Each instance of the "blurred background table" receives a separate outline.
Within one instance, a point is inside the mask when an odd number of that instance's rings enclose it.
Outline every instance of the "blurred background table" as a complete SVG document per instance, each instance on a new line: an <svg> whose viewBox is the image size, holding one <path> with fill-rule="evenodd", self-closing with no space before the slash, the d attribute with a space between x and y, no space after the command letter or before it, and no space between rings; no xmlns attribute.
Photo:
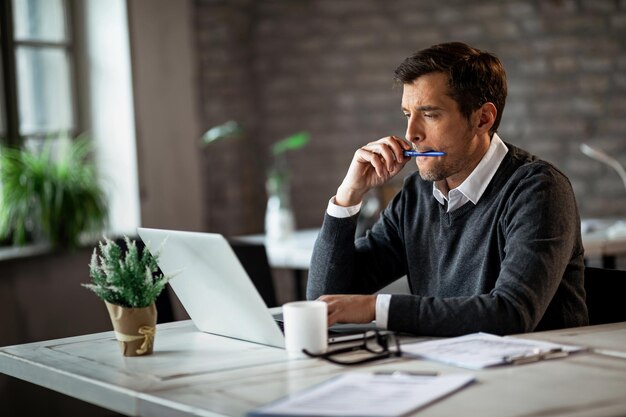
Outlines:
<svg viewBox="0 0 626 417"><path fill-rule="evenodd" d="M319 232L318 228L295 231L290 237L279 241L267 239L264 234L240 236L236 238L249 243L261 244L265 246L270 267L292 270L294 285L294 298L303 300L306 296L305 277L310 265L313 248L316 239ZM583 243L586 259L599 257L603 268L617 269L617 259L622 256L626 256L626 221L618 219L584 219L581 226Z"/></svg>
<svg viewBox="0 0 626 417"><path fill-rule="evenodd" d="M269 239L263 234L249 235L237 237L237 239L248 243L261 244L265 246L269 263L272 268L278 268L289 269L293 271L294 287L294 294L297 299L306 299L306 291L304 278L309 268L314 244L319 232L318 228L295 231L290 237L278 241Z"/></svg>
<svg viewBox="0 0 626 417"><path fill-rule="evenodd" d="M583 244L585 251L585 255L586 259L597 257L601 259L603 268L617 269L617 259L622 256L626 256L626 221L619 219L583 219L581 227Z"/></svg>

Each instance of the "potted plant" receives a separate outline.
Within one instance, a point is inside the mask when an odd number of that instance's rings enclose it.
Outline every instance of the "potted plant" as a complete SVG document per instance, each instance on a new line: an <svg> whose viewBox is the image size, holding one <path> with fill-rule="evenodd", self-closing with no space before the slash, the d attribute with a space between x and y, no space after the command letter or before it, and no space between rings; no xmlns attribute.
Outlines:
<svg viewBox="0 0 626 417"><path fill-rule="evenodd" d="M295 221L291 207L290 190L290 176L286 158L286 152L292 150L298 149L306 145L309 141L310 136L308 132L301 132L290 136L273 144L271 149L273 158L273 164L269 170L266 182L266 187L268 198L265 219L265 229L266 235L269 240L279 240L289 237L295 228Z"/></svg>
<svg viewBox="0 0 626 417"><path fill-rule="evenodd" d="M72 248L77 246L81 235L88 232L99 233L104 226L107 214L107 207L104 193L97 178L95 164L90 156L92 149L91 142L85 136L73 140L63 135L59 138L46 138L40 151L26 149L0 148L0 239L10 239L14 245L23 245L29 241L46 240L54 247Z"/></svg>
<svg viewBox="0 0 626 417"><path fill-rule="evenodd" d="M159 251L153 256L146 247L140 252L135 241L124 236L125 250L115 242L105 237L94 250L89 267L92 283L82 285L96 293L105 303L113 324L116 336L124 356L138 356L152 353L156 329L157 313L155 301L171 277L158 272L157 262Z"/></svg>
<svg viewBox="0 0 626 417"><path fill-rule="evenodd" d="M308 132L302 131L289 136L273 144L271 148L272 161L268 170L265 185L267 196L267 203L264 224L266 237L273 242L289 237L295 228L295 221L291 206L290 195L290 176L286 156L288 151L300 149L309 142L310 136ZM245 131L241 125L233 120L208 129L202 136L200 140L201 145L206 147L223 140L229 139L246 138ZM256 163L257 159L252 157L252 163ZM250 142L248 146L254 146Z"/></svg>

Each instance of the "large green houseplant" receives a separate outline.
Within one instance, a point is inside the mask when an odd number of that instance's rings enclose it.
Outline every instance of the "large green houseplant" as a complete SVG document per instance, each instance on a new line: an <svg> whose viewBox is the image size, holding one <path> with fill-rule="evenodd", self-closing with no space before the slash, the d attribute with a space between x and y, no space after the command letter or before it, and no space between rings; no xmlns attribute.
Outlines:
<svg viewBox="0 0 626 417"><path fill-rule="evenodd" d="M153 256L147 248L140 251L135 240L124 237L124 248L114 241L105 237L94 250L89 267L91 283L82 285L91 290L104 301L112 321L113 326L122 351L125 356L138 356L152 353L156 328L157 314L155 300L164 288L171 276L166 276L159 272L157 262L159 251Z"/></svg>
<svg viewBox="0 0 626 417"><path fill-rule="evenodd" d="M104 225L107 214L107 206L105 196L97 177L95 164L91 156L92 143L86 136L71 140L66 135L59 138L46 138L40 150L21 149L5 147L0 149L0 239L10 239L14 245L23 245L29 241L46 240L55 248L72 248L77 246L82 233L100 233Z"/></svg>

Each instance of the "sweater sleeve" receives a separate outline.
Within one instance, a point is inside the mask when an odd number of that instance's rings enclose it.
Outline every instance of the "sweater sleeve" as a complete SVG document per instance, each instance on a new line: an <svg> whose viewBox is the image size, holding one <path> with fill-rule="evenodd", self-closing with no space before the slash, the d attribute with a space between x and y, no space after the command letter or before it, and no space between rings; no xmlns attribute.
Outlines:
<svg viewBox="0 0 626 417"><path fill-rule="evenodd" d="M314 247L307 283L307 299L314 299L324 294L371 294L400 277L406 274L406 260L398 231L397 220L393 201L374 226L365 236L355 240L355 234L358 215L346 218L337 218L326 214L319 234Z"/></svg>
<svg viewBox="0 0 626 417"><path fill-rule="evenodd" d="M499 334L511 334L533 331L541 320L562 281L568 267L575 268L572 259L582 259L582 249L575 243L579 238L580 222L573 192L569 181L560 172L544 164L542 169L527 171L512 190L502 191L510 193L503 205L497 231L500 242L500 269L494 287L489 293L469 296L449 297L434 297L410 295L394 295L391 300L388 327L393 330L421 334L451 336L481 331Z"/></svg>

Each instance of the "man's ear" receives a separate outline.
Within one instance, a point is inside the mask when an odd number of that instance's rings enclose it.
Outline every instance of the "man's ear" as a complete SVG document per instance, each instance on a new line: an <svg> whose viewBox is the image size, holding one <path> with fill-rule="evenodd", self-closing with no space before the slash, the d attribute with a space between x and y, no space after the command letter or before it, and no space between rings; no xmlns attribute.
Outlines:
<svg viewBox="0 0 626 417"><path fill-rule="evenodd" d="M476 127L480 132L489 132L495 121L497 114L497 110L494 104L490 102L484 104L477 110L478 114L478 123Z"/></svg>

